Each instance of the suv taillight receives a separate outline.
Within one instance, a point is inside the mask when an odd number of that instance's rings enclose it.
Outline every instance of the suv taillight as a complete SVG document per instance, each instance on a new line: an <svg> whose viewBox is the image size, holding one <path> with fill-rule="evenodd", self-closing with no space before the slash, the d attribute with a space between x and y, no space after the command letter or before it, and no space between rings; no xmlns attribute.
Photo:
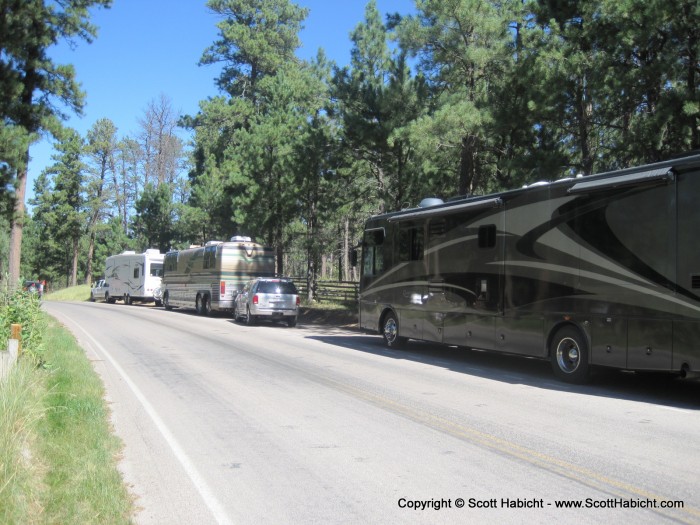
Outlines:
<svg viewBox="0 0 700 525"><path fill-rule="evenodd" d="M296 305L299 306L300 304L300 298L297 294L296 299Z"/></svg>
<svg viewBox="0 0 700 525"><path fill-rule="evenodd" d="M258 295L257 294L255 295L254 296L252 301L254 305L257 305L259 301Z"/></svg>

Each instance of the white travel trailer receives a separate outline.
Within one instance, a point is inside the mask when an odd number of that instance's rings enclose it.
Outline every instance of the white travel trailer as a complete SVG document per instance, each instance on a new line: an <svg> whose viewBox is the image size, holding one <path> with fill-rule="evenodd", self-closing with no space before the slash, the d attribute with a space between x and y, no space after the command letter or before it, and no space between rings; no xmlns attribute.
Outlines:
<svg viewBox="0 0 700 525"><path fill-rule="evenodd" d="M125 304L130 304L134 301L143 302L155 302L159 307L161 303L159 295L163 270L163 264L164 254L155 249L149 249L139 255L133 251L126 251L120 254L106 258L105 275L105 280L108 285L108 290L107 302L112 303L122 299Z"/></svg>

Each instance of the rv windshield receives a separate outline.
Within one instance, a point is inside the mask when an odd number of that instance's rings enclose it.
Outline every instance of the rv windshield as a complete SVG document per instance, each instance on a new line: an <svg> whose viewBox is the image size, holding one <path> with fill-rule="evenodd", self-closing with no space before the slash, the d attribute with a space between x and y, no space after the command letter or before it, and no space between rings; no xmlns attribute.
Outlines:
<svg viewBox="0 0 700 525"><path fill-rule="evenodd" d="M150 275L156 277L162 277L163 275L163 264L159 263L152 263L150 269Z"/></svg>

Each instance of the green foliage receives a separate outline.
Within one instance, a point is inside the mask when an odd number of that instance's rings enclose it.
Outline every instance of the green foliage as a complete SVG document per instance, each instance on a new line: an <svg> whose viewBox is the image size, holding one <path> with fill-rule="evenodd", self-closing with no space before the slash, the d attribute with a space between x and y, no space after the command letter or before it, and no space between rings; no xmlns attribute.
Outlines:
<svg viewBox="0 0 700 525"><path fill-rule="evenodd" d="M81 204L70 206L70 173L78 173L76 158L66 149L54 170L36 179L35 215L25 226L30 237L23 246L32 252L22 263L25 274L59 280L69 275L77 243L79 275L99 275L105 257L126 249L181 247L243 233L276 248L280 271L306 274L311 281L331 273L352 279L346 252L358 243L363 221L371 214L414 206L425 196L451 197L457 194L482 194L573 174L598 172L651 162L700 147L700 36L700 5L692 0L507 1L473 0L420 0L412 16L382 16L374 0L367 3L364 20L351 32L351 63L341 69L328 62L322 50L312 62L298 60L299 33L308 11L287 0L210 0L206 5L217 17L217 38L203 53L199 63L223 66L216 82L222 95L201 101L197 115L182 117L179 124L194 131L187 182L178 178L174 167L182 144L171 134L172 120L160 122L157 115L169 113L167 101L149 106L140 137L117 139L114 125L102 118L87 135ZM12 162L0 164L0 180L11 193L12 165L22 162L24 150L34 135L10 117L0 129L0 152ZM8 93L20 93L21 83L7 77ZM158 158L152 145L175 152L168 158ZM0 102L0 108L13 109L11 96Z"/></svg>
<svg viewBox="0 0 700 525"><path fill-rule="evenodd" d="M20 342L23 354L29 357L32 362L39 363L42 359L42 351L43 337L45 330L45 319L41 312L40 305L40 299L36 293L24 291L20 288L15 291L0 291L0 348L6 349L12 324L20 324L22 328Z"/></svg>
<svg viewBox="0 0 700 525"><path fill-rule="evenodd" d="M172 191L167 183L162 183L156 186L148 182L135 206L136 215L134 221L134 231L136 235L138 244L144 248L157 248L161 251L168 251L173 237L173 214Z"/></svg>

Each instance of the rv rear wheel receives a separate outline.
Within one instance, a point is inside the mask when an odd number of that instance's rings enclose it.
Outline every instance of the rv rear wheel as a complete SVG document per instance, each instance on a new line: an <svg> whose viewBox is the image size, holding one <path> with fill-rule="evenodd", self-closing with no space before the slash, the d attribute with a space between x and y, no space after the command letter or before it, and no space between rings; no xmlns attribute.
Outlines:
<svg viewBox="0 0 700 525"><path fill-rule="evenodd" d="M556 377L566 382L579 384L587 382L589 375L589 360L587 344L580 331L576 328L572 326L566 326L559 329L551 340L550 349L550 358L553 371Z"/></svg>
<svg viewBox="0 0 700 525"><path fill-rule="evenodd" d="M397 315L393 312L389 312L384 319L382 333L386 346L390 348L397 348L402 346L406 343L406 338L399 336L399 325Z"/></svg>
<svg viewBox="0 0 700 525"><path fill-rule="evenodd" d="M203 312L202 303L202 297L199 293L196 297L195 306L196 313L201 316Z"/></svg>
<svg viewBox="0 0 700 525"><path fill-rule="evenodd" d="M164 303L164 306L166 310L172 310L172 305L170 305L169 300L169 296L168 292L166 292L163 299Z"/></svg>
<svg viewBox="0 0 700 525"><path fill-rule="evenodd" d="M202 298L202 311L203 315L208 316L210 316L211 312L211 303L210 298L209 296L205 294Z"/></svg>

